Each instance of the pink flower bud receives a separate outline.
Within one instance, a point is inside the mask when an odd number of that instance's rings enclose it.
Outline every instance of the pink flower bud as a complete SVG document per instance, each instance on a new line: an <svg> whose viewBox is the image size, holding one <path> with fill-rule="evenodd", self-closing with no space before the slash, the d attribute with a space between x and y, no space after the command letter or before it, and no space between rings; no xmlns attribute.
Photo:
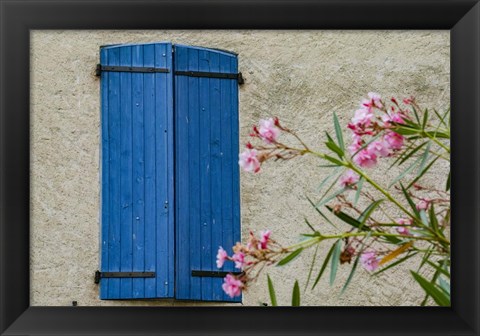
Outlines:
<svg viewBox="0 0 480 336"><path fill-rule="evenodd" d="M422 210L427 210L429 206L429 203L431 203L427 200L420 200L416 205L417 210L421 211Z"/></svg>
<svg viewBox="0 0 480 336"><path fill-rule="evenodd" d="M258 249L265 250L263 249L267 249L267 246L270 238L271 232L270 230L266 230L261 232L261 237L260 241L258 245Z"/></svg>

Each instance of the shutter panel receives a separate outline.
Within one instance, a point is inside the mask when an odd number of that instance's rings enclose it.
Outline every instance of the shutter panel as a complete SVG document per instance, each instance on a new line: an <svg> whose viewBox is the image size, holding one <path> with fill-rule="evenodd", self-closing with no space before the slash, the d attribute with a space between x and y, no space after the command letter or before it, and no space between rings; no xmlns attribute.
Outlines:
<svg viewBox="0 0 480 336"><path fill-rule="evenodd" d="M155 278L102 278L100 284L100 299L166 298L174 296L174 237L173 132L172 46L166 42L153 44L101 47L101 66L125 67L121 70L113 68L101 72L102 128L102 197L101 272L155 272ZM128 71L129 67L139 68L150 67L170 69L170 72L150 72Z"/></svg>
<svg viewBox="0 0 480 336"><path fill-rule="evenodd" d="M176 298L207 301L230 301L239 302L240 298L232 299L222 292L223 277L192 276L192 271L217 271L215 260L218 247L222 246L228 250L240 239L240 210L238 152L239 143L238 130L238 84L236 79L190 76L177 73L184 71L227 73L235 74L238 72L236 55L216 50L176 45L174 55L175 77L175 115L176 139L175 143L176 171L176 266ZM221 271L235 271L231 262Z"/></svg>

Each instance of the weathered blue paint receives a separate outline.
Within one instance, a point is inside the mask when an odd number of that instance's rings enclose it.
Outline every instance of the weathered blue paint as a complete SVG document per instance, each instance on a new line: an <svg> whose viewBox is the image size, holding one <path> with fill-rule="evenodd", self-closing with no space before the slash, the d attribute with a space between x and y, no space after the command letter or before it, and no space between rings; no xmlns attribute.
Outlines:
<svg viewBox="0 0 480 336"><path fill-rule="evenodd" d="M216 270L215 258L219 245L229 250L240 237L240 209L238 159L238 85L236 80L198 77L174 76L174 70L237 73L237 56L232 53L198 47L176 46L173 57L171 43L151 43L101 47L101 65L111 65L155 67L171 69L170 73L103 72L101 85L102 111L102 252L101 271L156 271L156 278L114 279L101 279L100 292L101 299L168 298L209 301L241 301L226 296L221 289L222 278L192 277L191 270ZM223 270L234 271L233 265L229 264Z"/></svg>
<svg viewBox="0 0 480 336"><path fill-rule="evenodd" d="M229 250L240 237L240 230L233 228L239 215L234 215L235 203L239 204L239 190L237 185L235 194L234 184L239 184L239 180L234 181L234 171L238 164L238 140L232 141L233 135L239 133L232 128L238 125L238 99L237 82L233 79L218 79L197 77L175 76L176 98L175 102L176 124L176 179L178 186L175 198L177 206L177 249L176 298L181 299L212 301L240 301L239 297L233 300L224 294L221 288L222 278L203 278L191 276L191 270L216 270L215 258L219 245ZM236 63L231 61L237 57L228 53L202 48L176 45L175 50L175 71L207 71L218 72L237 73ZM227 265L224 270L234 270L232 265Z"/></svg>
<svg viewBox="0 0 480 336"><path fill-rule="evenodd" d="M173 99L168 97L172 95L173 73L149 73L103 72L102 77L102 240L102 252L101 271L156 271L156 278L114 279L101 279L100 298L106 299L159 298L174 297L174 253L173 249L174 216L173 211L165 207L165 202L173 204ZM171 43L142 45L114 46L101 48L101 64L106 65L171 67Z"/></svg>

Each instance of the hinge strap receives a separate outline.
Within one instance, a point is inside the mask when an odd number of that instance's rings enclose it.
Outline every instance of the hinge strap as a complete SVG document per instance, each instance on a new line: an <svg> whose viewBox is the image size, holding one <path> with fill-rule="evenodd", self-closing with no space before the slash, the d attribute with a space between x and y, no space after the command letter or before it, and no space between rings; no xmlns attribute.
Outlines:
<svg viewBox="0 0 480 336"><path fill-rule="evenodd" d="M241 72L237 73L226 73L212 72L190 71L174 71L175 75L183 76L196 77L214 78L223 79L235 79L237 80L239 84L243 84L244 80Z"/></svg>
<svg viewBox="0 0 480 336"><path fill-rule="evenodd" d="M95 277L94 281L97 285L99 283L101 278L153 278L156 276L156 272L101 272L97 270L95 273Z"/></svg>
<svg viewBox="0 0 480 336"><path fill-rule="evenodd" d="M241 274L243 272L236 272L216 271L208 271L196 270L192 270L190 274L194 277L224 277L228 274L232 274L237 275Z"/></svg>
<svg viewBox="0 0 480 336"><path fill-rule="evenodd" d="M107 66L99 64L97 64L95 75L100 76L102 72L106 71L111 72L126 72L147 73L168 73L171 71L167 68L144 67L124 66Z"/></svg>

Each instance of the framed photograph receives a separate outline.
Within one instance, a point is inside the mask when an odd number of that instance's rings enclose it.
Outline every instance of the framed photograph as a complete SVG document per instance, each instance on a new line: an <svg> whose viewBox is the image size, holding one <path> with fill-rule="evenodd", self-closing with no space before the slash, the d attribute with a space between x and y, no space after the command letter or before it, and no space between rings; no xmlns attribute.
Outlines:
<svg viewBox="0 0 480 336"><path fill-rule="evenodd" d="M478 165L480 8L477 1L257 1L179 2L155 1L1 1L1 168L0 331L2 335L47 334L201 334L479 335Z"/></svg>

